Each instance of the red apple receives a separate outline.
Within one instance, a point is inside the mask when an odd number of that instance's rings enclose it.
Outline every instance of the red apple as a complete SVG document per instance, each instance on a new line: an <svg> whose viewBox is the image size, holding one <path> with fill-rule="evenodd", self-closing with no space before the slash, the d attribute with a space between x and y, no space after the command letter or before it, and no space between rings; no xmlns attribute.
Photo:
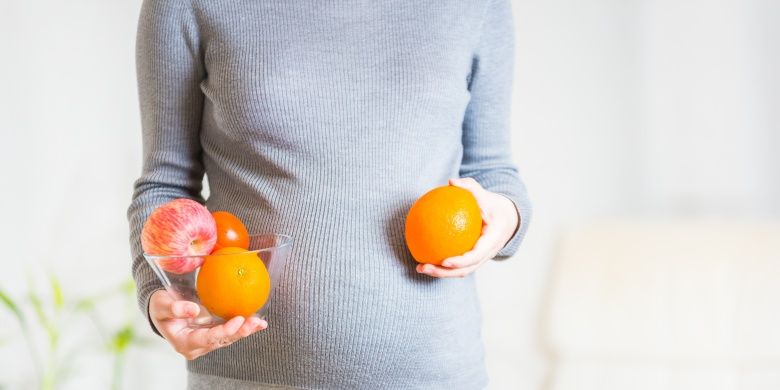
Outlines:
<svg viewBox="0 0 780 390"><path fill-rule="evenodd" d="M204 255L208 255L216 244L217 236L215 220L206 207L191 199L179 198L162 205L152 212L144 225L141 236L142 248L147 255L162 256L195 256L193 257L175 257L160 259L157 263L163 270L179 274L190 272L202 264Z"/></svg>

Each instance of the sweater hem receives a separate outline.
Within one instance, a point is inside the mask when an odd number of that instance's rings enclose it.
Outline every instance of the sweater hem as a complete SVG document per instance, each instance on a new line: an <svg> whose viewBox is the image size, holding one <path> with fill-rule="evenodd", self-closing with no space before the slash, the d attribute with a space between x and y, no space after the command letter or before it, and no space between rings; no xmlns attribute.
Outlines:
<svg viewBox="0 0 780 390"><path fill-rule="evenodd" d="M259 389L274 389L297 390L311 390L306 388L272 383L251 381L195 372L189 369L187 372L187 390L198 390L220 388L230 388L236 390Z"/></svg>

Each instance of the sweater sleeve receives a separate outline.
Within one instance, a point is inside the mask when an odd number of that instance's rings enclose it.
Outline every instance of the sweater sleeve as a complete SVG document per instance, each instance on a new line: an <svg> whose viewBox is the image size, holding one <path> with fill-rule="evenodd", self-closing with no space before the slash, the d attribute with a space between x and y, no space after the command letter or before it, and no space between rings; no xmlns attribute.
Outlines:
<svg viewBox="0 0 780 390"><path fill-rule="evenodd" d="M520 224L512 237L496 255L495 259L504 259L513 255L517 250L528 228L532 210L525 186L512 159L511 152L511 128L510 121L511 99L514 65L514 25L510 0L488 0L480 36L472 60L472 67L468 87L470 94L470 100L465 113L462 129L463 155L460 172L460 177L472 177L486 189L505 196L513 202L520 217Z"/></svg>
<svg viewBox="0 0 780 390"><path fill-rule="evenodd" d="M126 213L129 224L132 271L137 287L138 303L143 313L148 317L149 298L154 291L163 288L161 283L145 260L140 240L141 231L147 218L155 208L175 198L189 198L205 204L201 193L204 174L199 135L204 96L200 89L200 82L205 78L205 74L197 26L194 14L185 0L144 0L141 7L136 38L136 68L142 130L143 162L141 175L134 181L132 198Z"/></svg>

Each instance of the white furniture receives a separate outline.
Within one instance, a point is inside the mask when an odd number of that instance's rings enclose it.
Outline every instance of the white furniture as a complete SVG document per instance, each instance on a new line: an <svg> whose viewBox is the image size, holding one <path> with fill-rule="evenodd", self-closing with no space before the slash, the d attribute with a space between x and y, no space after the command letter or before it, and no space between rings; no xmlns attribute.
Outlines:
<svg viewBox="0 0 780 390"><path fill-rule="evenodd" d="M780 224L755 224L716 222L679 222L661 223L611 222L571 231L563 236L551 272L551 282L546 299L542 327L542 341L552 363L545 387L551 390L601 390L684 389L729 390L780 389Z"/></svg>

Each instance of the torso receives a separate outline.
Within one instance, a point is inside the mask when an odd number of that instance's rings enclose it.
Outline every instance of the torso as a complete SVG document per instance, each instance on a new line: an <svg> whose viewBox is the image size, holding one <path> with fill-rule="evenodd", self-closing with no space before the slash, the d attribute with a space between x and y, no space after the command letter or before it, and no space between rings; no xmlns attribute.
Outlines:
<svg viewBox="0 0 780 390"><path fill-rule="evenodd" d="M269 309L269 329L188 364L193 372L308 388L473 388L483 386L485 379L478 303L473 277L444 280L416 274L403 239L404 216L414 200L424 192L457 176L462 153L461 125L469 97L467 82L484 3L476 1L438 2L298 1L195 1L208 78L200 86L206 97L201 138L203 157L210 189L209 210L226 209L243 219L252 233L272 232L290 234L296 241L283 281L275 286Z"/></svg>

